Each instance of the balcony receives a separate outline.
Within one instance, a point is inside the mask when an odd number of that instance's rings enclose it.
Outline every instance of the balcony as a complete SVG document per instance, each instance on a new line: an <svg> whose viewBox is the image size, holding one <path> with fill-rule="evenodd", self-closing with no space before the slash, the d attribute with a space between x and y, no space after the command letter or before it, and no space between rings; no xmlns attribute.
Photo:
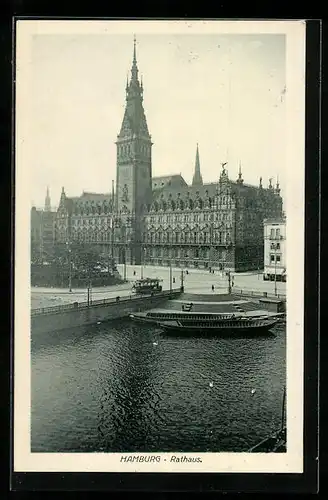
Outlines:
<svg viewBox="0 0 328 500"><path fill-rule="evenodd" d="M280 241L284 239L284 237L285 236L281 235L276 236L278 235L271 236L273 235L269 235L269 240L274 241Z"/></svg>
<svg viewBox="0 0 328 500"><path fill-rule="evenodd" d="M152 246L177 246L198 247L219 247L228 248L233 247L233 243L232 242L226 243L220 242L222 243L216 242L185 242L187 241L179 242L149 242L149 241L144 243L145 245Z"/></svg>

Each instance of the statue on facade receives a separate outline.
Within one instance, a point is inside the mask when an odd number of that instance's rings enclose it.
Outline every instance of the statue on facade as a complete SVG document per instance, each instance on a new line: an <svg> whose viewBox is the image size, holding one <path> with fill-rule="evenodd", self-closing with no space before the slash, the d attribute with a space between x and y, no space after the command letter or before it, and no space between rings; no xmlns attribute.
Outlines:
<svg viewBox="0 0 328 500"><path fill-rule="evenodd" d="M124 184L124 186L122 190L122 202L128 203L127 202L129 201L128 194L128 188L127 184Z"/></svg>
<svg viewBox="0 0 328 500"><path fill-rule="evenodd" d="M223 162L221 163L222 171L220 177L220 184L222 183L226 183L228 180L228 174L226 169L225 168L225 164L226 166L228 162Z"/></svg>
<svg viewBox="0 0 328 500"><path fill-rule="evenodd" d="M129 213L129 210L127 206L125 205L123 205L121 210L121 214L122 213L126 214Z"/></svg>

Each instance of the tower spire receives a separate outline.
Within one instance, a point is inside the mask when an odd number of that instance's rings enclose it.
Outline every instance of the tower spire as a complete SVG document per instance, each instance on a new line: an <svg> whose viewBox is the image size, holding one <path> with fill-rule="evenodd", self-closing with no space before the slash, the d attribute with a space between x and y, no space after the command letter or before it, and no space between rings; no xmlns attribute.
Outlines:
<svg viewBox="0 0 328 500"><path fill-rule="evenodd" d="M138 70L137 66L136 49L136 37L134 34L134 40L133 57L133 61L132 65L131 74L132 76L131 81L136 82L138 81Z"/></svg>
<svg viewBox="0 0 328 500"><path fill-rule="evenodd" d="M136 35L134 35L134 49L133 62L136 63Z"/></svg>
<svg viewBox="0 0 328 500"><path fill-rule="evenodd" d="M196 153L195 167L194 174L192 182L192 185L195 186L203 185L203 182L200 170L199 150L198 143L197 142Z"/></svg>
<svg viewBox="0 0 328 500"><path fill-rule="evenodd" d="M50 210L51 212L51 204L49 192L49 187L47 186L45 201L45 211L49 212Z"/></svg>
<svg viewBox="0 0 328 500"><path fill-rule="evenodd" d="M239 171L238 176L237 183L242 184L244 182L242 176L241 162L239 162Z"/></svg>

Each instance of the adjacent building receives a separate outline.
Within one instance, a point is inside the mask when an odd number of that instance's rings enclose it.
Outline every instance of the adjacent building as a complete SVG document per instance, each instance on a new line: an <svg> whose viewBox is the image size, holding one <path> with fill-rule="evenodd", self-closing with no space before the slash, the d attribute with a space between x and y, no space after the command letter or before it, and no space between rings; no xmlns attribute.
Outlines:
<svg viewBox="0 0 328 500"><path fill-rule="evenodd" d="M55 222L57 215L56 211L51 209L51 204L50 199L49 190L47 187L47 191L44 208L38 210L36 207L32 207L31 212L31 263L41 263L47 262L48 257L52 255L54 242L54 232Z"/></svg>
<svg viewBox="0 0 328 500"><path fill-rule="evenodd" d="M264 268L263 279L266 280L286 281L287 277L286 266L286 219L284 216L279 218L269 218L264 220Z"/></svg>
<svg viewBox="0 0 328 500"><path fill-rule="evenodd" d="M215 183L204 183L201 172L200 150L197 144L192 184L188 185L180 174L158 177L152 176L152 138L149 131L143 104L143 84L139 79L136 52L136 42L134 41L133 59L130 79L126 85L126 105L121 127L117 138L116 185L109 194L85 193L76 198L67 197L63 187L54 227L56 241L67 242L77 240L100 246L120 263L166 265L170 263L174 266L224 269L238 271L263 268L263 219L282 216L282 201L279 184L273 185L270 178L268 187L263 187L261 177L257 186L250 185L244 182L240 165L238 178L234 180L229 179L227 163L218 164L218 177Z"/></svg>

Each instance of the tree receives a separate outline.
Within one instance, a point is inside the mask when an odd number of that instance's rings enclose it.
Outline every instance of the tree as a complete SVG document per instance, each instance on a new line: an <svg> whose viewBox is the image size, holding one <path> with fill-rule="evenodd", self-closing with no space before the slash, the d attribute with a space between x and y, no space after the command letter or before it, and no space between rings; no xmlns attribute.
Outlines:
<svg viewBox="0 0 328 500"><path fill-rule="evenodd" d="M54 254L54 259L53 261L56 266L67 267L71 263L73 273L82 276L88 276L98 275L107 271L111 274L116 270L115 261L105 252L98 249L98 247L80 242L73 242L70 244L60 243L56 244Z"/></svg>

